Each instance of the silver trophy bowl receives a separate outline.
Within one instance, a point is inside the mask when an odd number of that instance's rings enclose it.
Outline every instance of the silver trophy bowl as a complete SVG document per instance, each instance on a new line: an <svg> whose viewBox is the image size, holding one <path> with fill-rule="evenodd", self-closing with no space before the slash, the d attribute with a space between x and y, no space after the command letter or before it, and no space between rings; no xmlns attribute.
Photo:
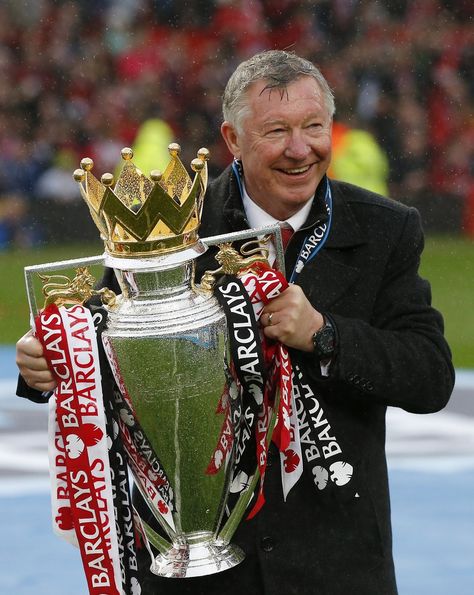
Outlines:
<svg viewBox="0 0 474 595"><path fill-rule="evenodd" d="M160 551L150 568L160 576L179 577L197 576L221 571L238 564L244 557L243 551L219 535L232 473L233 451L229 452L220 469L212 474L207 471L216 451L225 417L218 409L223 398L228 398L228 340L225 316L214 296L193 286L194 259L205 249L199 242L195 248L166 257L131 261L108 257L107 264L114 267L122 292L116 307L110 309L107 329L103 334L103 342L118 383L126 394L118 412L124 420L120 428L130 436L123 440L135 482L169 542L147 525L150 540ZM154 492L151 478L142 472L150 467L150 461L156 461L152 467L157 479ZM158 501L149 494L162 494Z"/></svg>

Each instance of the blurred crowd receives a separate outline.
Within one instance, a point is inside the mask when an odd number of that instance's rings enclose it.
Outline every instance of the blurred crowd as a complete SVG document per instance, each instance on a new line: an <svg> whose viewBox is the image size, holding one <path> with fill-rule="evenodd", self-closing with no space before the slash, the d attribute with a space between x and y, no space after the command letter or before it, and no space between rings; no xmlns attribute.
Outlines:
<svg viewBox="0 0 474 595"><path fill-rule="evenodd" d="M38 242L81 238L77 217L83 206L71 174L84 155L94 158L96 174L115 170L123 146L134 146L146 123L156 136L157 154L162 161L158 146L171 139L181 143L183 160L187 165L200 146L211 149L211 176L220 171L231 159L219 137L221 96L226 80L239 62L263 48L290 49L319 65L335 92L339 131L358 131L378 149L377 158L367 158L371 151L355 148L332 174L342 177L352 169L372 168L392 198L417 205L436 205L441 214L455 207L463 213L459 226L474 236L474 130L473 115L474 75L474 2L467 0L199 0L34 0L2 0L0 10L0 247L30 245ZM72 223L58 225L59 214Z"/></svg>

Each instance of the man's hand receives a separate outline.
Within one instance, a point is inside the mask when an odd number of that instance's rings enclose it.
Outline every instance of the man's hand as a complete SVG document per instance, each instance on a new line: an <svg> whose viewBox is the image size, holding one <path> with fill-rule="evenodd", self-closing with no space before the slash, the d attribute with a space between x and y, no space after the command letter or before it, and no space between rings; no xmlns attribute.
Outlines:
<svg viewBox="0 0 474 595"><path fill-rule="evenodd" d="M312 353L313 349L312 335L323 326L324 322L323 316L316 310L312 306L299 286L291 284L288 288L264 307L261 317L265 336L271 339L277 340L289 347Z"/></svg>
<svg viewBox="0 0 474 595"><path fill-rule="evenodd" d="M25 382L32 388L42 392L52 390L56 387L56 383L45 359L43 355L42 345L30 330L16 343L16 363Z"/></svg>

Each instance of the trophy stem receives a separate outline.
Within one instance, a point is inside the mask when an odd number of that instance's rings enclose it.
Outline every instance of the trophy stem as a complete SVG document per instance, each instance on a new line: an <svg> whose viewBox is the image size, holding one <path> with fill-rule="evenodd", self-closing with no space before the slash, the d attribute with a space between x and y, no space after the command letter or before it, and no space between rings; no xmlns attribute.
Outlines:
<svg viewBox="0 0 474 595"><path fill-rule="evenodd" d="M141 523L145 532L146 536L149 542L160 554L164 554L172 547L170 543L155 531L141 518Z"/></svg>

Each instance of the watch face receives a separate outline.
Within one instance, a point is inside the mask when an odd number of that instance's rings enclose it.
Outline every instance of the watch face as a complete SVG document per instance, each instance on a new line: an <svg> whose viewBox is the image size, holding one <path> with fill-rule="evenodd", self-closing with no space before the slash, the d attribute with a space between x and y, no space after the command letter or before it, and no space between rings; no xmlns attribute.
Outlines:
<svg viewBox="0 0 474 595"><path fill-rule="evenodd" d="M327 357L332 355L334 350L335 342L335 335L332 326L328 325L322 329L314 335L313 340L315 351L320 357Z"/></svg>

